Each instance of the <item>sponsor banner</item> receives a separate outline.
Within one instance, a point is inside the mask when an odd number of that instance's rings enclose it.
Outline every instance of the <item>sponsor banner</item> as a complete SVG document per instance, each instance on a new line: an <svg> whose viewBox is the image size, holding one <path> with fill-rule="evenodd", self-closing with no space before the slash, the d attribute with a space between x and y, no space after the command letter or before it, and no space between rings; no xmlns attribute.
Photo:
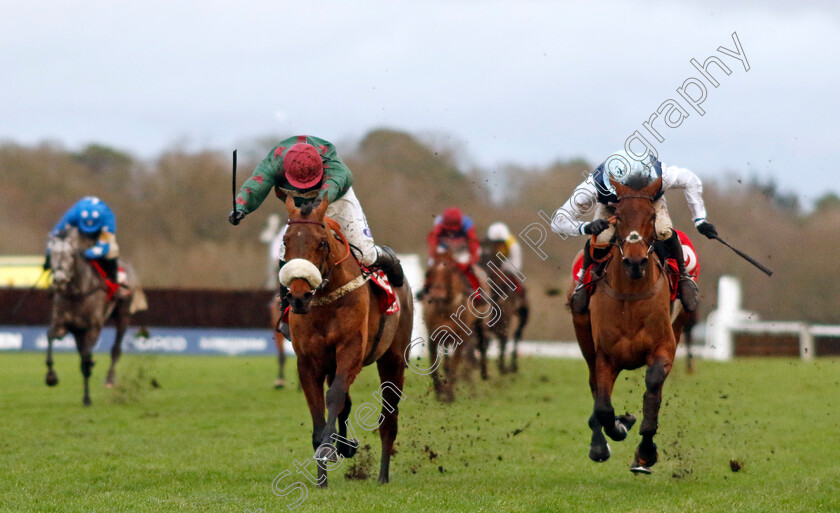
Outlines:
<svg viewBox="0 0 840 513"><path fill-rule="evenodd" d="M271 329L217 329L195 328L152 328L145 329L149 336L138 336L138 328L129 328L123 340L123 353L185 354L220 354L229 355L252 354L278 354ZM45 351L47 347L47 326L0 326L0 351ZM115 331L113 327L104 328L94 349L95 352L110 352L115 336ZM77 351L74 337L69 334L53 343L54 352ZM286 341L284 348L287 354L293 354L290 343Z"/></svg>

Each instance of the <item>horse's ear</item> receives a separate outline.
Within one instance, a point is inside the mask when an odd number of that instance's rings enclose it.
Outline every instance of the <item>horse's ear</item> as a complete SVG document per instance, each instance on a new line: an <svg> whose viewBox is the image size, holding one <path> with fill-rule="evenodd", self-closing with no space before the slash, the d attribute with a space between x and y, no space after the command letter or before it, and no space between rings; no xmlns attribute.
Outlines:
<svg viewBox="0 0 840 513"><path fill-rule="evenodd" d="M298 210L295 206L294 199L289 193L286 197L285 203L287 210L290 220L292 217Z"/></svg>
<svg viewBox="0 0 840 513"><path fill-rule="evenodd" d="M319 204L314 211L314 216L315 214L316 219L321 220L325 217L325 214L329 203L325 195L321 200Z"/></svg>
<svg viewBox="0 0 840 513"><path fill-rule="evenodd" d="M662 185L662 177L658 176L652 183L644 188L641 192L642 195L653 197L660 192Z"/></svg>
<svg viewBox="0 0 840 513"><path fill-rule="evenodd" d="M611 178L610 177L610 183L614 186L616 197L620 198L633 192L631 188Z"/></svg>

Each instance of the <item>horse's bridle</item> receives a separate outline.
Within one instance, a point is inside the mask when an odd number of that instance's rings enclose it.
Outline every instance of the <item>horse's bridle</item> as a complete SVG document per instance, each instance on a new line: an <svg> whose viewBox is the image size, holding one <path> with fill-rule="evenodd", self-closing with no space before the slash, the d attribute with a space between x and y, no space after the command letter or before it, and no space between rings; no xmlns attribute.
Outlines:
<svg viewBox="0 0 840 513"><path fill-rule="evenodd" d="M286 225L299 224L314 224L320 226L325 232L325 239L327 251L322 260L317 266L318 269L322 276L322 280L318 287L314 289L316 293L324 289L331 276L332 270L332 266L329 265L329 258L332 254L331 247L327 238L329 236L325 222L307 219L289 219Z"/></svg>
<svg viewBox="0 0 840 513"><path fill-rule="evenodd" d="M634 231L630 233L628 237L621 240L612 241L609 243L619 248L620 257L624 258L623 248L625 244L643 243L648 247L647 251L647 255L650 255L654 248L653 239L649 240L644 238L634 230ZM622 195L619 199L619 204L622 200L631 198L644 199L650 201L652 205L655 200L653 196L643 195ZM615 218L613 218L613 225L615 222Z"/></svg>

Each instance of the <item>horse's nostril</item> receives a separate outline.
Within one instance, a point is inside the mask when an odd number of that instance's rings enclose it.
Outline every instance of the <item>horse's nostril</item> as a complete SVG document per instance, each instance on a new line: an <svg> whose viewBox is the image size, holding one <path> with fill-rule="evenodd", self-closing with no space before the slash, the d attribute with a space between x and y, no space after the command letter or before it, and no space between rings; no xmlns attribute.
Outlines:
<svg viewBox="0 0 840 513"><path fill-rule="evenodd" d="M645 266L643 265L647 265L648 261L648 260L647 256L640 261L640 265Z"/></svg>
<svg viewBox="0 0 840 513"><path fill-rule="evenodd" d="M314 294L314 292L313 291L309 291L305 293L304 294L304 299L310 299Z"/></svg>

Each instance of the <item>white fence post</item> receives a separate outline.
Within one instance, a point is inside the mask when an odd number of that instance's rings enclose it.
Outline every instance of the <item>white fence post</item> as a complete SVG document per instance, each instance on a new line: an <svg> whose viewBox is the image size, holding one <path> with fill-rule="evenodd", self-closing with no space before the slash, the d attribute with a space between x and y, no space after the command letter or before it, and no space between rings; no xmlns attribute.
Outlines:
<svg viewBox="0 0 840 513"><path fill-rule="evenodd" d="M718 308L709 314L707 318L706 339L706 345L709 349L709 357L718 360L728 360L733 357L734 349L732 330L734 325L745 317L745 313L741 309L741 289L739 280L732 276L720 276L718 288Z"/></svg>

